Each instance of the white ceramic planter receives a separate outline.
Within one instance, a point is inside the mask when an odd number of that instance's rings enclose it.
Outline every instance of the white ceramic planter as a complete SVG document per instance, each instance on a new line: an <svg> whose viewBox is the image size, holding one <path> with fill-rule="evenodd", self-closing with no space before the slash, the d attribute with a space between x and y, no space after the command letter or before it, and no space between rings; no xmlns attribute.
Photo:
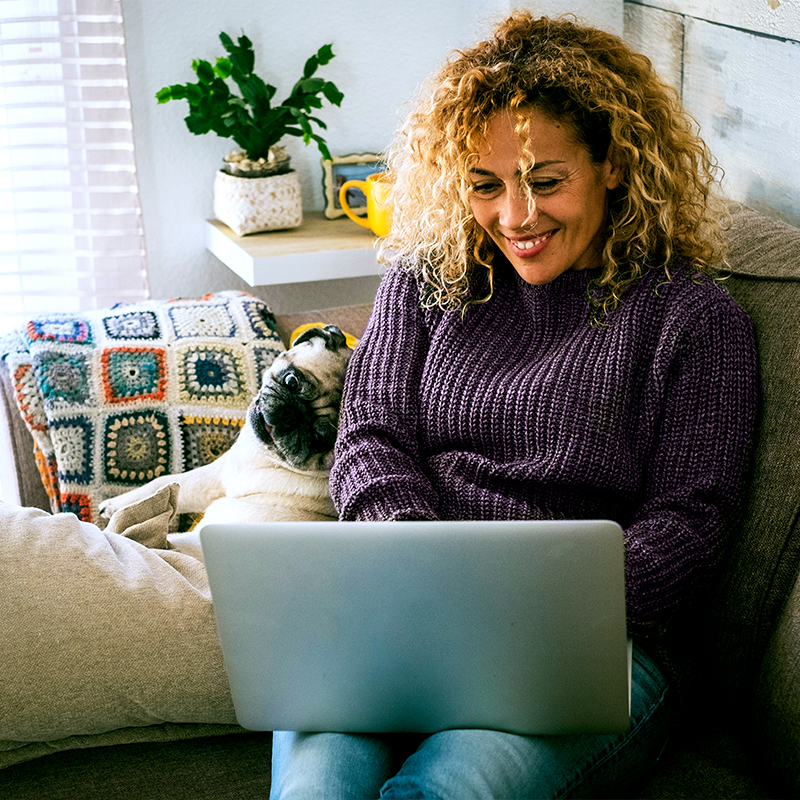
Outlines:
<svg viewBox="0 0 800 800"><path fill-rule="evenodd" d="M228 174L220 170L216 174L214 186L214 213L217 219L225 223L239 236L255 232L294 228L302 224L302 207L300 183L296 172L292 171L281 175L258 178L244 178Z"/></svg>

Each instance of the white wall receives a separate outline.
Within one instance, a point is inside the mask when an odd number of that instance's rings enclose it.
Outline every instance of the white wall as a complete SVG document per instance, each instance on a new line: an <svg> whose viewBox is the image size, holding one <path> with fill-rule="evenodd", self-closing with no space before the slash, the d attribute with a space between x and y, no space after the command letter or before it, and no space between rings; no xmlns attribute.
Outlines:
<svg viewBox="0 0 800 800"><path fill-rule="evenodd" d="M491 21L519 4L547 14L573 12L586 21L619 33L623 31L623 0L544 0L516 3L511 0L396 0L392 4L353 0L310 0L304 3L269 0L122 0L127 37L137 161L153 297L192 296L227 288L251 289L204 249L202 223L212 215L212 180L219 161L233 143L213 136L193 137L184 126L185 103L158 106L153 95L165 84L192 80L191 60L222 55L218 32L245 33L254 41L259 74L278 86L281 99L300 74L304 60L322 44L332 42L337 57L321 72L346 94L341 108L325 108L320 115L329 123L328 142L334 155L380 150L390 141L407 102L421 81L454 47L474 41L491 29ZM625 0L624 32L629 41L652 58L663 75L678 88L726 172L724 187L728 194L778 218L800 225L800 0ZM371 300L378 279L364 278L253 289L280 312ZM291 139L291 152L302 179L305 208L322 210L321 167L317 150Z"/></svg>
<svg viewBox="0 0 800 800"><path fill-rule="evenodd" d="M723 190L729 198L747 204L772 217L800 226L800 0L737 0L736 4L723 0L625 0L625 37L636 47L649 56L664 79L680 91L686 108L698 120L702 135L725 171Z"/></svg>
<svg viewBox="0 0 800 800"><path fill-rule="evenodd" d="M305 60L323 44L332 43L336 58L318 74L336 83L346 96L340 108L327 107L318 115L330 125L325 138L333 155L381 151L389 142L398 125L404 104L412 98L421 80L456 47L473 42L491 29L491 20L517 5L526 5L541 13L573 12L592 23L622 32L622 0L551 0L520 4L499 0L397 0L391 4L364 0L307 0L303 3L280 0L122 0L127 41L136 152L153 297L193 296L228 288L252 290L204 249L202 222L212 215L212 181L221 158L232 149L233 143L210 134L196 138L185 128L186 103L176 102L158 106L153 95L164 85L194 80L192 58L213 59L224 52L218 38L222 30L235 37L243 30L254 44L258 74L278 87L278 98L282 100L300 75ZM372 300L378 280L366 278L271 287L253 290L281 312ZM301 177L305 209L323 209L322 172L318 150L290 139L290 152Z"/></svg>

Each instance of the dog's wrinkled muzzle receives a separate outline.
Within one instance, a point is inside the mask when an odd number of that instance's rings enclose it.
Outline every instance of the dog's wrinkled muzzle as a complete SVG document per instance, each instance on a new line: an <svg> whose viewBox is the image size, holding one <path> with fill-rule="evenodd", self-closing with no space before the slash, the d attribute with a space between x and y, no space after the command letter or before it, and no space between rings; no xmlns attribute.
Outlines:
<svg viewBox="0 0 800 800"><path fill-rule="evenodd" d="M255 403L250 407L249 414L249 421L254 431L260 440L267 443L272 442L272 427L267 416L265 414L261 404L260 394Z"/></svg>
<svg viewBox="0 0 800 800"><path fill-rule="evenodd" d="M277 444L276 439L292 433L307 423L310 413L307 401L302 399L303 383L308 381L301 371L290 366L276 375L272 375L257 396L251 410L250 419L256 433L264 442Z"/></svg>

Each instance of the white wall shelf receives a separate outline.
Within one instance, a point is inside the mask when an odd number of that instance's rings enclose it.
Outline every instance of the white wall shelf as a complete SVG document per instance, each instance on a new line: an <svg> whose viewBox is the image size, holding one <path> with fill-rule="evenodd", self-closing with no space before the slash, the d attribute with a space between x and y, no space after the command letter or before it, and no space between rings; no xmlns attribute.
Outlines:
<svg viewBox="0 0 800 800"><path fill-rule="evenodd" d="M358 226L346 217L332 220L326 218L322 212L304 212L303 223L300 227L286 231L272 231L239 237L226 225L218 220L206 220L206 248L251 286L258 286L334 279L382 274L383 268L376 261L375 237L369 231Z"/></svg>

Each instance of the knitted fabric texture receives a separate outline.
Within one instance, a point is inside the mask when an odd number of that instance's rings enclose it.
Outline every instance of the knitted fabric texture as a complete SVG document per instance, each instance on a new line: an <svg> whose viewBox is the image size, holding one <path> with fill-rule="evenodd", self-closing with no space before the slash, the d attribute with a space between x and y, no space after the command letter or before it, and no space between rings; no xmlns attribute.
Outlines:
<svg viewBox="0 0 800 800"><path fill-rule="evenodd" d="M231 446L243 424L248 405L259 388L263 372L283 348L270 310L261 300L241 292L224 292L193 300L151 301L78 314L49 314L31 320L24 329L4 338L2 350L15 384L17 405L35 440L37 462L54 512L71 511L83 520L104 525L98 513L99 502L164 474L178 473L209 463Z"/></svg>
<svg viewBox="0 0 800 800"><path fill-rule="evenodd" d="M496 276L494 298L461 314L421 310L415 277L399 269L389 269L378 292L374 313L348 369L343 411L331 482L332 497L344 519L418 519L605 518L619 521L626 533L629 623L632 631L658 631L685 599L700 574L714 562L722 543L725 513L735 501L753 425L758 391L755 338L750 320L719 284L674 269L669 282L663 271L650 271L626 292L622 305L603 328L589 325L587 290L596 270L568 272L543 287L526 284L509 267Z"/></svg>

